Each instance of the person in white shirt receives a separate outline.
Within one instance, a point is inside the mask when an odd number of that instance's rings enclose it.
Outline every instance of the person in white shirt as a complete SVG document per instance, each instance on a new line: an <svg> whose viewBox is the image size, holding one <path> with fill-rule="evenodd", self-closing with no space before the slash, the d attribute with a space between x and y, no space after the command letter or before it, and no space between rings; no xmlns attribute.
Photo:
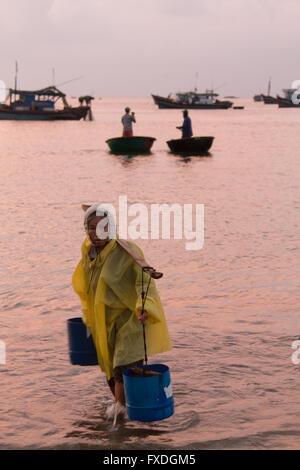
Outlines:
<svg viewBox="0 0 300 470"><path fill-rule="evenodd" d="M123 137L129 137L133 136L133 132L132 125L133 122L136 122L135 118L135 114L133 111L130 115L130 108L128 107L125 108L125 112L126 114L122 117L121 121L123 125Z"/></svg>

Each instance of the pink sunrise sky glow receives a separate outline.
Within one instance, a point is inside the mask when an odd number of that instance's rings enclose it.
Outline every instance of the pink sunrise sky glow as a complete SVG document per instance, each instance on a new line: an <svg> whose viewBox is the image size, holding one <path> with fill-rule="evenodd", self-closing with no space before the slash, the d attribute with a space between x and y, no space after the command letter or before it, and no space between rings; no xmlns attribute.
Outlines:
<svg viewBox="0 0 300 470"><path fill-rule="evenodd" d="M268 80L272 76L272 94L281 93L281 89L290 86L293 80L300 79L300 70L298 58L300 1L295 0L78 0L0 0L1 9L0 22L0 33L2 45L0 78L10 87L14 87L15 61L18 61L18 84L20 88L40 88L51 84L54 70L56 85L80 76L84 78L65 85L63 89L69 95L88 93L98 96L148 96L152 93L165 94L176 91L193 89L196 85L200 91L213 87L222 95L231 95L246 97L262 92L266 93Z"/></svg>

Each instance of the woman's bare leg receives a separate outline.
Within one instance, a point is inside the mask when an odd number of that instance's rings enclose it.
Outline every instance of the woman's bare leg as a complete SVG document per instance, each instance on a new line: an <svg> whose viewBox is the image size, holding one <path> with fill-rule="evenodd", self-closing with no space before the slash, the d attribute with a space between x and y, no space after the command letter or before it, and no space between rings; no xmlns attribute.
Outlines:
<svg viewBox="0 0 300 470"><path fill-rule="evenodd" d="M122 373L127 369L134 366L142 365L143 363L143 359L137 361L127 365L117 366L119 367L114 368L115 390L114 389L115 395L115 403L119 402L121 405L125 406L126 402L125 398L124 385L122 381Z"/></svg>
<svg viewBox="0 0 300 470"><path fill-rule="evenodd" d="M120 402L124 407L125 405L125 399L124 384L120 382L115 382L115 400L116 402Z"/></svg>

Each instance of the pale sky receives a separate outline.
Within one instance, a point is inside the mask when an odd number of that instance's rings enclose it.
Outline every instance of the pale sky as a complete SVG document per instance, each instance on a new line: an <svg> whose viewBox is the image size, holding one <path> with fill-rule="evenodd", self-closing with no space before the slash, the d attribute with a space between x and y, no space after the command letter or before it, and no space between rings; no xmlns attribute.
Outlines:
<svg viewBox="0 0 300 470"><path fill-rule="evenodd" d="M300 0L0 0L1 73L0 77L8 87L14 87L15 61L18 60L18 88L29 89L41 88L52 83L54 67L56 84L81 76L84 78L61 87L69 96L90 93L96 96L149 96L152 92L163 95L173 92L192 89L197 85L199 92L213 86L221 96L231 95L246 97L262 92L266 93L268 78L272 77L272 94L281 93L281 89L290 86L293 80L300 80L299 46L300 42Z"/></svg>

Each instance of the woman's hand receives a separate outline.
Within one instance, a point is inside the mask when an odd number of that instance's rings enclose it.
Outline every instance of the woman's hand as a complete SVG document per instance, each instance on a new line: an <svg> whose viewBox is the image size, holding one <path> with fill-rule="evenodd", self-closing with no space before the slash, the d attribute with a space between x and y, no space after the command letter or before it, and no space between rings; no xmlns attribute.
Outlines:
<svg viewBox="0 0 300 470"><path fill-rule="evenodd" d="M147 311L144 310L144 311L143 315L141 310L139 310L138 313L138 319L142 325L145 325L147 321L148 317L148 315Z"/></svg>

